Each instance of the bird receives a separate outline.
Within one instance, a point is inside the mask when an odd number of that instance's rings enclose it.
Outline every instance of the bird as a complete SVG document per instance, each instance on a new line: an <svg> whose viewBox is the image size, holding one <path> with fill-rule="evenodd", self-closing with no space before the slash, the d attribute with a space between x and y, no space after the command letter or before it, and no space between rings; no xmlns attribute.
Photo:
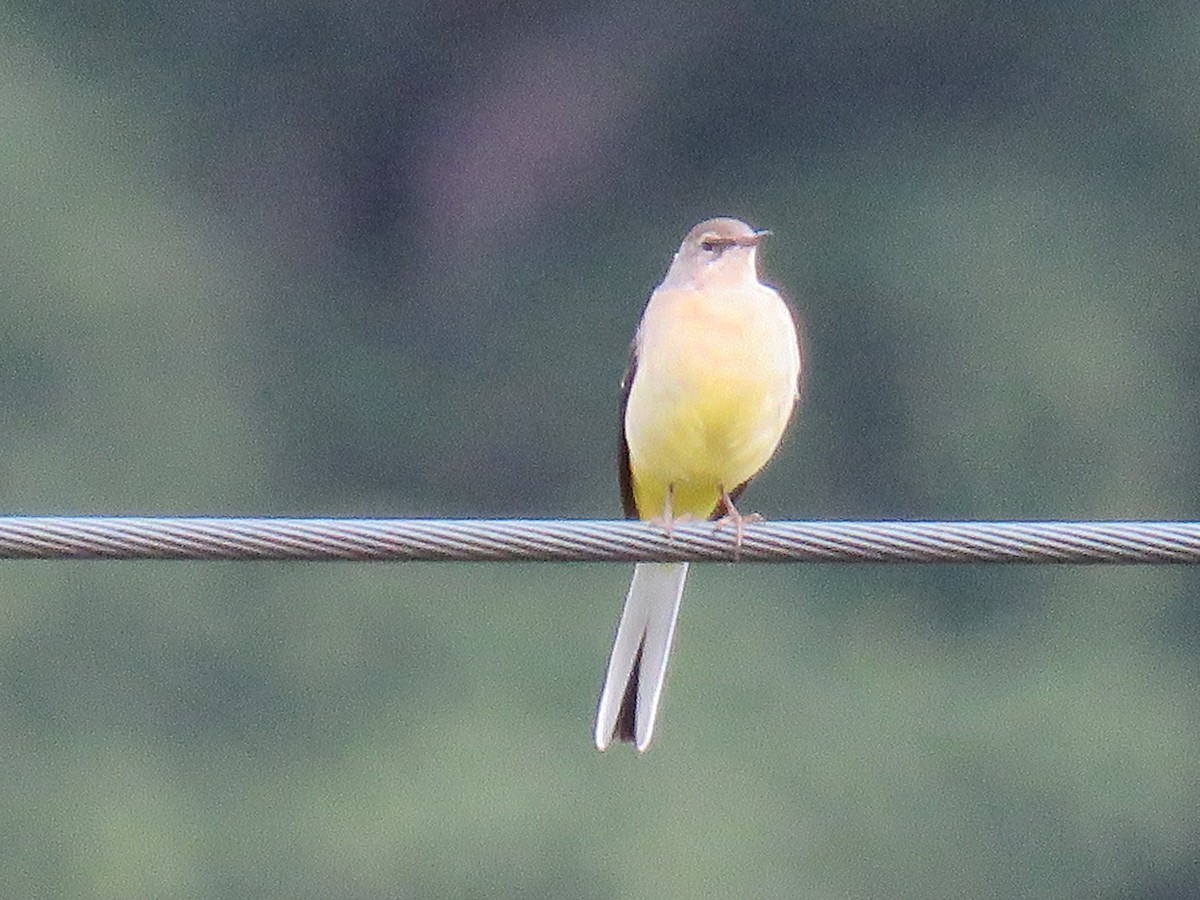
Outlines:
<svg viewBox="0 0 1200 900"><path fill-rule="evenodd" d="M735 505L748 483L772 458L798 405L801 391L802 349L796 317L778 292L758 279L757 250L770 232L756 230L737 218L717 217L699 223L685 236L661 284L650 295L633 341L629 368L621 383L618 471L624 514L670 530L680 521L715 520L718 528L732 525L740 548L744 529L760 517L740 513ZM687 562L644 562L636 564L616 633L597 709L594 738L597 749L604 751L615 741L629 742L644 753L653 739L680 604L688 572Z"/></svg>

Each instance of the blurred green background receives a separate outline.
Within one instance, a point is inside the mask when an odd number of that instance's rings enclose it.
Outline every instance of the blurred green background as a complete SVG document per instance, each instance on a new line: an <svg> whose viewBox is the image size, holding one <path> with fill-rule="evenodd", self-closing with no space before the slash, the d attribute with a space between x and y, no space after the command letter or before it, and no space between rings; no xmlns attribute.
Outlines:
<svg viewBox="0 0 1200 900"><path fill-rule="evenodd" d="M762 263L806 318L811 350L808 402L779 455L744 503L770 517L1195 518L1200 470L1200 5L1180 2L622 3L40 3L0 1L0 506L16 513L618 516L614 468L617 386L641 307L692 223L723 213L775 230ZM7 897L218 898L555 897L1200 897L1200 578L1181 568L700 566L693 572L657 746L648 756L591 748L591 718L629 566L59 563L0 564L0 895Z"/></svg>

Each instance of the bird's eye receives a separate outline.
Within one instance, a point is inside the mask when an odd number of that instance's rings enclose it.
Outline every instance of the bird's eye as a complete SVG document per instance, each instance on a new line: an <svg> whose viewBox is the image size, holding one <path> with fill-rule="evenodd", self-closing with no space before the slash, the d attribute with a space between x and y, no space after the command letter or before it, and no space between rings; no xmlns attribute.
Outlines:
<svg viewBox="0 0 1200 900"><path fill-rule="evenodd" d="M726 243L714 237L703 239L700 243L701 249L707 253L719 252L725 249Z"/></svg>

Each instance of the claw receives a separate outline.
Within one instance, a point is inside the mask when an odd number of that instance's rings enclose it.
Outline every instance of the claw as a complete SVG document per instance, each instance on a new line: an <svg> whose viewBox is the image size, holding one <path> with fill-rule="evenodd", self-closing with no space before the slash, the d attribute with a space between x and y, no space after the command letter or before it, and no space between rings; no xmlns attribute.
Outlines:
<svg viewBox="0 0 1200 900"><path fill-rule="evenodd" d="M726 489L722 487L720 507L724 511L722 516L715 521L715 528L718 532L727 525L732 525L735 530L735 559L742 545L745 531L747 526L763 521L763 517L758 513L743 514L738 511L732 499Z"/></svg>

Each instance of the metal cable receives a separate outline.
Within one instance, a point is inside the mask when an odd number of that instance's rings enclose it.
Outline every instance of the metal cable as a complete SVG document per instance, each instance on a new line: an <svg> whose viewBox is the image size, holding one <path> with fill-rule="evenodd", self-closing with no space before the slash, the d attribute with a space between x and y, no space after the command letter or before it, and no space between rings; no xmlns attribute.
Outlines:
<svg viewBox="0 0 1200 900"><path fill-rule="evenodd" d="M669 535L657 526L622 520L431 519L10 516L0 518L0 559L506 561L616 561L659 560L775 562L1070 563L1200 563L1200 522L1005 522L817 521L762 522L747 526L739 550L734 530L707 523L678 524Z"/></svg>

